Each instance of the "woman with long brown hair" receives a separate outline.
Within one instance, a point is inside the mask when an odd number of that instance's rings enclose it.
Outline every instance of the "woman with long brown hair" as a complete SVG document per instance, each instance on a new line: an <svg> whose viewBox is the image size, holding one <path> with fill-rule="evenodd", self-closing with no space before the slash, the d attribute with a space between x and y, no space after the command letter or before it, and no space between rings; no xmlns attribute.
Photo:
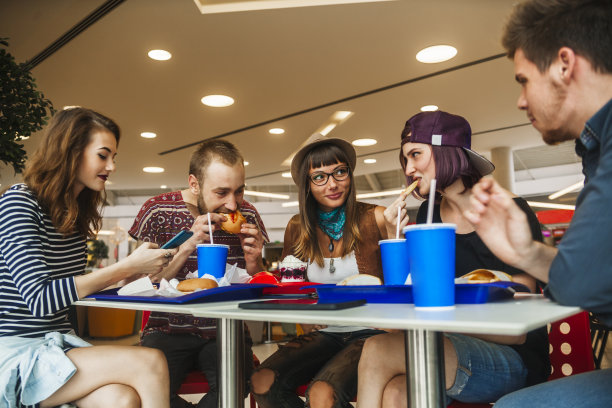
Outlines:
<svg viewBox="0 0 612 408"><path fill-rule="evenodd" d="M309 281L323 283L336 283L359 274L370 274L382 279L382 269L378 241L387 237L383 207L357 201L353 174L356 162L356 154L350 143L340 139L329 138L317 140L301 149L293 159L291 169L292 176L299 189L299 200L300 212L291 219L285 231L283 257L292 255L307 263L307 277ZM252 377L252 390L259 405L264 408L281 407L288 408L303 407L305 403L294 393L297 386L311 382L306 395L307 407L347 407L357 392L357 368L364 339L384 332L364 327L309 327L304 324L305 334L292 340L263 362Z"/></svg>
<svg viewBox="0 0 612 408"><path fill-rule="evenodd" d="M0 368L0 398L11 406L30 406L51 407L70 402L80 407L114 406L137 407L169 407L167 366L163 354L156 350L138 347L118 346L91 346L74 335L67 319L68 306L80 299L124 279L131 280L144 274L155 275L171 260L175 250L160 250L153 244L145 243L126 258L110 266L88 274L83 274L86 261L86 238L94 236L101 225L100 210L105 198L104 188L107 178L115 169L114 161L120 136L119 127L110 119L85 107L62 110L53 117L36 152L26 166L23 183L13 185L0 196Z"/></svg>

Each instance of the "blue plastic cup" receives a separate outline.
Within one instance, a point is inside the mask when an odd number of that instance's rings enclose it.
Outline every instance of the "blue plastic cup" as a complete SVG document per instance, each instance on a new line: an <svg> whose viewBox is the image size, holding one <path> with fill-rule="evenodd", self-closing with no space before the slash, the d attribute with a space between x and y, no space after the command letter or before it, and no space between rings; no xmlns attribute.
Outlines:
<svg viewBox="0 0 612 408"><path fill-rule="evenodd" d="M202 277L206 274L212 275L218 280L224 276L226 268L226 264L229 247L228 245L216 244L197 244L198 277Z"/></svg>
<svg viewBox="0 0 612 408"><path fill-rule="evenodd" d="M379 241L384 279L384 285L404 285L410 270L409 267L406 239L389 239Z"/></svg>
<svg viewBox="0 0 612 408"><path fill-rule="evenodd" d="M456 224L438 223L440 224L422 224L406 226L403 231L408 243L408 256L412 281L413 294L415 307L431 310L442 308L452 308L455 304L455 289L454 285L455 273L455 238Z"/></svg>

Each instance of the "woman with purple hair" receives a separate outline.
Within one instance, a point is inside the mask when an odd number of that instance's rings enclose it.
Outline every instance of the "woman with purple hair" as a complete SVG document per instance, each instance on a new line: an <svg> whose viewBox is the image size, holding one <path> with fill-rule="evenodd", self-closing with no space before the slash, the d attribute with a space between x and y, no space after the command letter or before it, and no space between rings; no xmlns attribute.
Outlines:
<svg viewBox="0 0 612 408"><path fill-rule="evenodd" d="M536 290L536 280L520 270L508 266L493 255L480 239L472 226L462 215L469 206L471 189L481 178L495 170L490 161L471 150L471 127L463 117L440 111L419 113L408 120L401 136L400 161L408 183L418 182L414 194L422 198L428 195L432 181L436 179L436 192L433 215L433 223L456 223L456 277L483 268L506 272L516 282L526 285L532 292ZM546 329L542 328L521 336L443 334L446 391L448 398L470 403L484 403L493 402L505 394L524 387L545 381L549 375L548 342ZM358 406L362 408L406 406L407 395L404 338L403 331L374 336L366 340L359 365ZM396 225L399 207L401 212L400 227L408 223L405 200L408 193L404 192L385 211L386 223ZM527 215L534 239L543 240L538 221L524 199L514 197L517 203ZM425 224L428 204L426 200L419 209L416 222Z"/></svg>

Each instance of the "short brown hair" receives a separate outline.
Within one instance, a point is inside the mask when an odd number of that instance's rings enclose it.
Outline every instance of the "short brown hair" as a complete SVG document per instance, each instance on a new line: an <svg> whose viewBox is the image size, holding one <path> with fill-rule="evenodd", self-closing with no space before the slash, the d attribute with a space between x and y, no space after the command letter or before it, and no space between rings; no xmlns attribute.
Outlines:
<svg viewBox="0 0 612 408"><path fill-rule="evenodd" d="M505 27L502 42L509 58L513 58L515 53L519 48L523 51L527 59L533 62L541 72L546 71L556 56L559 49L565 46L569 47L577 54L587 59L595 70L602 73L612 73L612 2L608 0L527 0L517 5L513 11Z"/></svg>
<svg viewBox="0 0 612 408"><path fill-rule="evenodd" d="M202 185L205 171L214 159L219 159L226 164L230 166L233 166L238 163L244 164L244 160L243 157L235 145L228 141L222 140L211 140L201 143L196 151L192 154L189 166L189 174L193 174Z"/></svg>
<svg viewBox="0 0 612 408"><path fill-rule="evenodd" d="M56 229L65 236L77 232L86 237L91 237L101 226L100 210L105 201L105 191L98 192L85 187L74 201L73 190L76 180L78 168L81 161L83 152L89 143L93 132L103 130L110 132L119 144L120 130L115 122L101 114L86 108L77 107L58 111L51 120L35 153L27 163L24 175L24 182L33 191L42 207L47 211Z"/></svg>

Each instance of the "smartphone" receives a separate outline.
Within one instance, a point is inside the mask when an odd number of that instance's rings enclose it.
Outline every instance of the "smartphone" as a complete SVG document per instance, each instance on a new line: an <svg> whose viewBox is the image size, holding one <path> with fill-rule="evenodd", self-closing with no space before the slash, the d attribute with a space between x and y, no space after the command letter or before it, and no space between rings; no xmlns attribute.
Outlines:
<svg viewBox="0 0 612 408"><path fill-rule="evenodd" d="M238 303L239 308L248 309L264 309L297 310L337 310L355 307L366 304L366 300L362 299L347 301L324 303L319 303L317 299L279 299L260 301Z"/></svg>
<svg viewBox="0 0 612 408"><path fill-rule="evenodd" d="M162 248L160 249L171 249L175 248L179 246L187 240L193 235L193 231L188 231L182 230L184 231L181 231L176 235L160 247Z"/></svg>

